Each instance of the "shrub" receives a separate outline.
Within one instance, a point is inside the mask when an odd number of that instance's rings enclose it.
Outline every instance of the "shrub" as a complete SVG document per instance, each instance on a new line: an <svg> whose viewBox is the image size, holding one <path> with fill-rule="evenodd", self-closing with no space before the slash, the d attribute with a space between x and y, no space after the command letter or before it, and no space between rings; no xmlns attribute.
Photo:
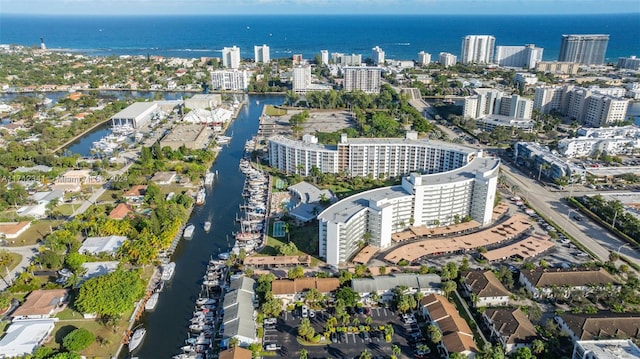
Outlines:
<svg viewBox="0 0 640 359"><path fill-rule="evenodd" d="M71 351L79 351L84 349L90 345L95 341L95 335L91 332L83 328L79 328L74 330L64 337L63 342L63 346L66 350Z"/></svg>

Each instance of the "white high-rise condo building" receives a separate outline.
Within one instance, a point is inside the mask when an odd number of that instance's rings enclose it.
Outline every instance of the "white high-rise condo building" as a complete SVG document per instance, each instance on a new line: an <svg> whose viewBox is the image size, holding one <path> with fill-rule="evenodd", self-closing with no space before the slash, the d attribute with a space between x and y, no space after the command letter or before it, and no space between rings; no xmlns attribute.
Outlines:
<svg viewBox="0 0 640 359"><path fill-rule="evenodd" d="M494 57L495 37L488 35L467 35L462 39L461 60L462 64L487 64L492 62Z"/></svg>
<svg viewBox="0 0 640 359"><path fill-rule="evenodd" d="M454 55L450 53L445 52L441 52L439 55L439 60L437 61L445 67L449 67L454 66L457 62L457 57Z"/></svg>
<svg viewBox="0 0 640 359"><path fill-rule="evenodd" d="M420 51L418 54L418 64L423 65L428 65L431 61L431 54L423 51Z"/></svg>
<svg viewBox="0 0 640 359"><path fill-rule="evenodd" d="M469 217L483 225L491 224L500 160L492 158L483 158L477 157L467 164L449 172L420 175L416 173L403 177L401 185L370 190L344 199L330 206L318 215L319 227L319 254L329 265L337 265L348 262L356 254L365 235L370 236L369 243L373 246L384 249L392 245L392 234L406 229L410 226L435 226L455 223L456 219Z"/></svg>
<svg viewBox="0 0 640 359"><path fill-rule="evenodd" d="M380 92L381 67L376 67L354 66L352 67L344 67L344 90L348 92L358 90L367 93L375 94Z"/></svg>
<svg viewBox="0 0 640 359"><path fill-rule="evenodd" d="M239 68L241 59L240 52L240 48L234 45L233 47L224 47L222 53L223 66L227 68L235 69Z"/></svg>
<svg viewBox="0 0 640 359"><path fill-rule="evenodd" d="M321 57L321 64L326 66L329 65L329 54L327 50L322 50L320 51Z"/></svg>
<svg viewBox="0 0 640 359"><path fill-rule="evenodd" d="M294 140L281 136L274 136L269 139L269 160L270 166L289 174L297 173L304 176L310 175L313 166L317 167L322 173L340 173L349 176L384 178L406 175L412 172L429 173L436 173L453 170L466 164L483 153L475 149L444 142L435 141L419 140L416 132L408 132L405 138L347 138L346 134L342 135L340 141L337 145L325 145L319 144L316 137L311 135L303 135L303 141Z"/></svg>
<svg viewBox="0 0 640 359"><path fill-rule="evenodd" d="M540 86L535 89L534 108L545 114L553 110L557 111L564 115L575 119L588 126L598 127L613 123L624 121L630 100L610 95L613 94L621 94L619 89L608 90L605 88L601 89L596 87L588 88L577 87L566 85L562 87L556 86Z"/></svg>
<svg viewBox="0 0 640 359"><path fill-rule="evenodd" d="M246 70L217 70L212 72L212 89L217 90L239 91L243 91L248 88L249 78L248 74Z"/></svg>
<svg viewBox="0 0 640 359"><path fill-rule="evenodd" d="M621 68L628 69L636 70L640 70L640 58L636 58L636 56L631 56L629 57L620 57L618 60L617 66Z"/></svg>
<svg viewBox="0 0 640 359"><path fill-rule="evenodd" d="M372 53L371 57L374 65L383 65L385 61L385 52L378 46L374 46L376 47L372 48Z"/></svg>
<svg viewBox="0 0 640 359"><path fill-rule="evenodd" d="M331 53L331 61L336 64L343 66L360 66L362 63L362 57L360 54L356 55L357 54L346 55L342 53Z"/></svg>
<svg viewBox="0 0 640 359"><path fill-rule="evenodd" d="M588 35L562 35L562 39L561 44L558 61L565 62L574 62L586 65L603 65L609 38L609 35L597 34L590 34Z"/></svg>
<svg viewBox="0 0 640 359"><path fill-rule="evenodd" d="M521 97L517 95L511 95L505 96L503 92L493 89L476 89L476 95L465 97L463 109L463 116L466 118L478 119L490 114L505 116L510 118L525 119L530 119L532 114L533 106L533 101Z"/></svg>
<svg viewBox="0 0 640 359"><path fill-rule="evenodd" d="M262 63L268 64L270 61L270 51L269 46L262 44L264 45L258 46L254 46L254 61L257 63L261 62Z"/></svg>
<svg viewBox="0 0 640 359"><path fill-rule="evenodd" d="M496 46L495 53L495 61L498 65L506 67L515 67L531 69L535 68L537 63L542 60L543 50L542 48L535 47L535 45L531 44L524 46Z"/></svg>
<svg viewBox="0 0 640 359"><path fill-rule="evenodd" d="M296 93L305 93L308 87L311 83L311 65L298 65L293 68L292 75L292 90Z"/></svg>

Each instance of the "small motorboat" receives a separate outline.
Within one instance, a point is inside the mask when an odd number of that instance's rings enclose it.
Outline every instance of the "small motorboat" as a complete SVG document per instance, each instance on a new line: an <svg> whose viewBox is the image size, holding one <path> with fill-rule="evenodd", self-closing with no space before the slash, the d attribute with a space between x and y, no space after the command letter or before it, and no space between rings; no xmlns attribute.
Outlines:
<svg viewBox="0 0 640 359"><path fill-rule="evenodd" d="M230 253L228 252L223 252L218 255L218 257L219 259L224 260L228 260L230 257Z"/></svg>
<svg viewBox="0 0 640 359"><path fill-rule="evenodd" d="M128 344L129 352L133 352L135 349L139 347L143 340L146 334L146 329L142 327L137 329L133 332Z"/></svg>
<svg viewBox="0 0 640 359"><path fill-rule="evenodd" d="M157 304L159 298L159 294L160 293L156 292L152 294L146 302L145 305L145 310L150 311L154 310Z"/></svg>
<svg viewBox="0 0 640 359"><path fill-rule="evenodd" d="M211 228L211 222L209 221L205 221L204 224L204 228L205 232L209 232Z"/></svg>
<svg viewBox="0 0 640 359"><path fill-rule="evenodd" d="M196 227L192 224L188 224L185 229L183 233L183 237L187 239L188 239L192 238L195 228Z"/></svg>

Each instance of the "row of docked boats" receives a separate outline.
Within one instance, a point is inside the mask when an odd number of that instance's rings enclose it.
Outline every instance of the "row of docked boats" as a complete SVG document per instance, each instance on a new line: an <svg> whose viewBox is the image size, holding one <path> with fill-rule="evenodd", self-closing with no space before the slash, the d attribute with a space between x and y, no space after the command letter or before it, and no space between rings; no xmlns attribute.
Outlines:
<svg viewBox="0 0 640 359"><path fill-rule="evenodd" d="M211 351L216 329L220 324L221 317L221 310L220 301L226 287L226 277L228 273L228 268L223 261L213 259L209 261L202 283L203 287L203 291L195 303L195 310L192 317L189 322L189 336L185 341L185 345L181 347L181 353L172 357L175 359L193 359L206 358Z"/></svg>
<svg viewBox="0 0 640 359"><path fill-rule="evenodd" d="M238 252L242 249L249 253L259 246L261 242L265 228L265 222L267 210L269 180L267 175L252 166L251 162L245 158L240 161L240 170L246 175L245 185L243 190L244 204L239 207L243 210L242 216L237 219L240 223L241 230L233 234L236 241L233 251ZM253 146L248 144L247 149Z"/></svg>

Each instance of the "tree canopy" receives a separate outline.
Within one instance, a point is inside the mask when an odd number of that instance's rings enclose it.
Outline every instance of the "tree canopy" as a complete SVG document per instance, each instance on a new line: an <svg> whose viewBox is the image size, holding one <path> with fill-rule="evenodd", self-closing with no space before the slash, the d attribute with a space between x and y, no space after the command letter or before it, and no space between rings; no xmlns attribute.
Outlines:
<svg viewBox="0 0 640 359"><path fill-rule="evenodd" d="M75 303L78 310L85 313L95 313L101 316L116 317L129 310L133 309L134 302L138 300L143 296L145 287L144 281L140 278L140 274L139 270L126 271L122 269L119 269L114 272L109 274L92 278L86 281L81 285L78 297Z"/></svg>

